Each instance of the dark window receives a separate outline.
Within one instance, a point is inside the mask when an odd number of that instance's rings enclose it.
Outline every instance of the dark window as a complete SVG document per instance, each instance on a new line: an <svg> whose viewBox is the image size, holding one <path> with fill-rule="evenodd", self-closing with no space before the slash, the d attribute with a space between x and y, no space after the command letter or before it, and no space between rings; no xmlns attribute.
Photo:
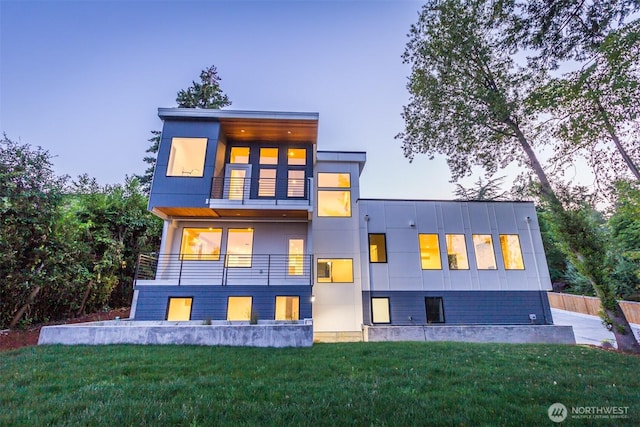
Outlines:
<svg viewBox="0 0 640 427"><path fill-rule="evenodd" d="M387 263L386 248L386 238L385 234L369 234L369 247L370 263Z"/></svg>
<svg viewBox="0 0 640 427"><path fill-rule="evenodd" d="M425 302L426 300L427 323L443 323L445 322L443 305L443 301L442 297L426 297Z"/></svg>

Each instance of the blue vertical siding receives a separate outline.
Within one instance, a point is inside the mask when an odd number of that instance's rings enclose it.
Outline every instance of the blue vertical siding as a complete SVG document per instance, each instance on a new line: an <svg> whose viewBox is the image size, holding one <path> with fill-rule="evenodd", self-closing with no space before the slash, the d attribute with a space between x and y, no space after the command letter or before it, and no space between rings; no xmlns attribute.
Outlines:
<svg viewBox="0 0 640 427"><path fill-rule="evenodd" d="M166 120L163 128L149 201L149 209L156 207L208 207L206 200L210 197L220 126L218 122L206 121ZM203 177L184 177L166 176L172 140L175 137L187 137L208 138L205 160Z"/></svg>
<svg viewBox="0 0 640 427"><path fill-rule="evenodd" d="M365 291L363 295L363 316L365 324L371 324L371 309L370 298L375 297L389 297L391 324L405 326L426 324L426 316L425 297L443 297L445 324L532 324L528 314L535 314L537 318L534 324L552 324L552 317L546 291L427 291Z"/></svg>
<svg viewBox="0 0 640 427"><path fill-rule="evenodd" d="M311 286L294 286L288 285L286 286L139 286L135 288L138 292L138 297L135 320L165 320L168 304L168 298L173 297L193 297L191 320L226 320L227 312L227 300L229 296L253 296L252 305L259 318L263 320L273 320L275 316L275 296L300 296L300 319L312 317L311 302Z"/></svg>

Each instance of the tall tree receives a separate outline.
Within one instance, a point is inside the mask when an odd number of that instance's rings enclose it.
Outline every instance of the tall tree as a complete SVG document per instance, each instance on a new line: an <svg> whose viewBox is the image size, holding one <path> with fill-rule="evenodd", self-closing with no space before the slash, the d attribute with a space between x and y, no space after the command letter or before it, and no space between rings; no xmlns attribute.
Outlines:
<svg viewBox="0 0 640 427"><path fill-rule="evenodd" d="M574 266L584 266L584 274L591 280L603 303L605 319L615 325L614 332L620 348L640 352L640 348L618 303L611 295L606 275L596 266L604 266L601 252L599 260L593 246L598 238L592 225L580 215L580 210L565 209L534 151L534 140L527 136L533 134L538 117L526 108L526 99L534 88L540 85L545 76L544 70L518 67L511 56L510 45L504 42L505 23L510 18L490 2L478 0L429 0L422 8L417 24L412 25L404 59L413 69L408 84L411 100L404 108L405 131L397 136L403 143L405 155L411 159L416 153L424 153L432 157L438 154L445 154L454 179L470 174L471 165L479 165L490 173L514 161L524 164L531 168L537 178L542 196L558 221L568 226L567 231L581 233L586 238L581 240L567 234L561 234L568 253L575 258Z"/></svg>
<svg viewBox="0 0 640 427"><path fill-rule="evenodd" d="M502 191L501 187L505 177L488 178L484 183L481 176L474 184L474 187L466 188L460 184L456 184L456 188L454 193L459 200L489 201L504 200L506 196L506 191Z"/></svg>
<svg viewBox="0 0 640 427"><path fill-rule="evenodd" d="M220 86L221 79L218 75L216 67L213 65L202 70L200 74L200 82L193 81L191 86L186 89L178 90L176 100L178 107L185 108L194 108L219 109L231 105L231 102L226 94L225 95ZM161 131L155 130L151 130L152 137L147 140L152 144L145 152L149 154L142 159L148 166L143 175L136 175L145 193L149 194L155 168L157 154L161 137Z"/></svg>

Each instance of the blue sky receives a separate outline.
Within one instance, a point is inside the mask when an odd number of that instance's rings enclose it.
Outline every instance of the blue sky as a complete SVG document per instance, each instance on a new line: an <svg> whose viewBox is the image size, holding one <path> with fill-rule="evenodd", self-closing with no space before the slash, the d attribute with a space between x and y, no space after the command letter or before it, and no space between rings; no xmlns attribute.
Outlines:
<svg viewBox="0 0 640 427"><path fill-rule="evenodd" d="M410 70L401 60L411 24L417 20L421 2L408 1L36 1L0 0L0 129L12 139L42 147L53 153L56 172L73 176L86 172L103 184L121 182L126 174L142 173L146 166L142 161L151 129L162 129L156 108L175 106L176 91L188 87L204 67L217 65L223 91L232 99L231 109L320 112L318 148L322 150L354 150L367 152L368 160L361 179L361 197L452 199L450 175L443 158L430 161L423 155L411 163L403 157L400 142L393 137L403 130L402 107L410 99L405 86Z"/></svg>

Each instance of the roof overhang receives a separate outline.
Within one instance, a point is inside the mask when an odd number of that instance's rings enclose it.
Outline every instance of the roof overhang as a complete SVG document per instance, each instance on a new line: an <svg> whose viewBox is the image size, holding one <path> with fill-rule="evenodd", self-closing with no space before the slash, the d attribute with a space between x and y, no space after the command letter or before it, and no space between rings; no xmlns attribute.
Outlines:
<svg viewBox="0 0 640 427"><path fill-rule="evenodd" d="M212 109L178 108L158 108L158 115L163 120L198 120L219 122L223 133L229 141L242 141L286 142L317 144L317 140L319 113L307 112L285 112L247 111Z"/></svg>

